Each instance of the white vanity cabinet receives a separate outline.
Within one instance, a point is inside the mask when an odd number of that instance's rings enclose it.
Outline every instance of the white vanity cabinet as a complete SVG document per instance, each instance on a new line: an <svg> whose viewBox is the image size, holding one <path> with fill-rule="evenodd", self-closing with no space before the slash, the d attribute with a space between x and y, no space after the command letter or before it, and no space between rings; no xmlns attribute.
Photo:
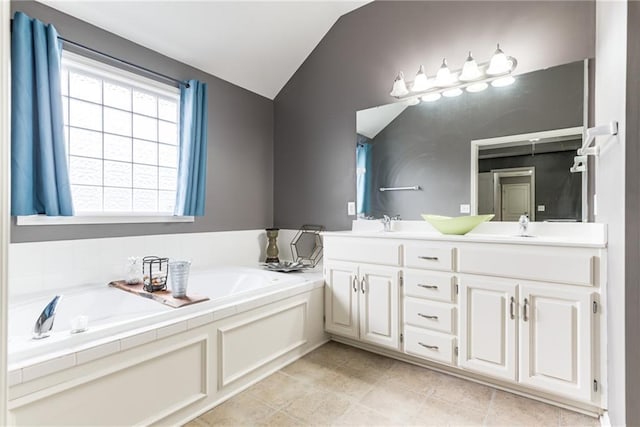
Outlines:
<svg viewBox="0 0 640 427"><path fill-rule="evenodd" d="M404 251L403 268L403 330L404 352L412 356L432 360L450 365L456 365L457 324L455 260L456 248L449 243L435 242L408 242L403 244Z"/></svg>
<svg viewBox="0 0 640 427"><path fill-rule="evenodd" d="M399 291L400 269L391 267L360 265L354 263L334 262L325 265L325 330L334 333L392 349L399 349Z"/></svg>
<svg viewBox="0 0 640 427"><path fill-rule="evenodd" d="M495 278L480 278L462 275L460 279L460 299L461 317L459 366L465 369L583 400L590 400L595 377L594 368L595 355L592 345L595 333L594 327L597 316L596 294L589 289L553 284L520 284L510 280Z"/></svg>
<svg viewBox="0 0 640 427"><path fill-rule="evenodd" d="M400 275L399 260L400 248L398 244L387 242L373 242L369 245L353 240L325 239L325 331L391 349L399 350L400 340L399 310L400 306ZM375 258L377 264L360 262Z"/></svg>
<svg viewBox="0 0 640 427"><path fill-rule="evenodd" d="M440 368L464 376L563 403L600 412L605 403L601 398L602 386L606 387L606 373L601 344L607 340L599 334L606 329L602 306L605 300L606 243L565 243L560 240L532 241L521 239L506 243L506 239L451 236L404 236L392 233L360 236L356 233L325 233L325 331L354 345L361 342L392 349L395 357Z"/></svg>

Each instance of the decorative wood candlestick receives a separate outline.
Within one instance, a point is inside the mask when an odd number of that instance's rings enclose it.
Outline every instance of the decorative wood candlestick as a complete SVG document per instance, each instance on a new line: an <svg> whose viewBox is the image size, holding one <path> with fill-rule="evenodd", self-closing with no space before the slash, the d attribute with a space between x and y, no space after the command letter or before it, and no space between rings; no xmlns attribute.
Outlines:
<svg viewBox="0 0 640 427"><path fill-rule="evenodd" d="M279 253L277 242L278 233L279 229L277 228L267 228L266 233L268 240L268 245L266 251L266 258L265 263L278 263L279 261L278 255Z"/></svg>

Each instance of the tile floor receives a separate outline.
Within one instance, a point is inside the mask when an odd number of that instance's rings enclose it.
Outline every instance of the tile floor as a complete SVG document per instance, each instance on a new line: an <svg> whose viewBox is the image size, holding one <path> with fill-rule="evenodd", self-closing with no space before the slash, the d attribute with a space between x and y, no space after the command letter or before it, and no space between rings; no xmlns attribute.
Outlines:
<svg viewBox="0 0 640 427"><path fill-rule="evenodd" d="M186 425L190 427L221 426L305 426L309 425L360 426L406 425L429 426L599 426L596 419L522 397L354 348L331 341L292 364L282 369Z"/></svg>

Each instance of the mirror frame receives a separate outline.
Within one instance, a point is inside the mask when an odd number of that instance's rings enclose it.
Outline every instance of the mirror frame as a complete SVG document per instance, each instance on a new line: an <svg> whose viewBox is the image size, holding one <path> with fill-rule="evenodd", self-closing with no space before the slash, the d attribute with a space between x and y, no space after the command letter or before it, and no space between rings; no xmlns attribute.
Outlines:
<svg viewBox="0 0 640 427"><path fill-rule="evenodd" d="M512 135L476 140L471 140L470 191L470 201L471 215L478 215L478 160L480 147L508 144L521 141L528 141L532 139L539 139L563 137L574 136L584 141L585 126L557 129L516 135ZM581 222L588 222L588 170L582 173L582 203ZM548 142L552 144L556 142Z"/></svg>

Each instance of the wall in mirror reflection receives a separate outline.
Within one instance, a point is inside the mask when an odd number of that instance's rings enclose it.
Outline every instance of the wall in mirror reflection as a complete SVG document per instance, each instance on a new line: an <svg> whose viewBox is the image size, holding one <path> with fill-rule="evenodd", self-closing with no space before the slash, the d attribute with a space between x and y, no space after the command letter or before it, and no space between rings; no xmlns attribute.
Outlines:
<svg viewBox="0 0 640 427"><path fill-rule="evenodd" d="M460 215L461 205L470 204L470 144L472 140L583 126L585 72L583 60L517 76L514 85L499 88L491 87L480 93L466 93L454 98L444 98L432 103L423 102L414 106L396 103L357 112L357 182L357 208L359 216L401 215L402 219L420 220L423 213L428 213L452 216ZM538 212L538 198L533 199L529 207L535 220L580 218L582 174L569 174L575 154L575 144L565 144L566 149L553 153L529 153L510 160L493 161L506 163L492 166L490 159L481 160L481 170L530 166L536 169L536 195L540 194L540 205L544 204L545 211ZM420 191L378 191L382 187L400 187L421 186Z"/></svg>

